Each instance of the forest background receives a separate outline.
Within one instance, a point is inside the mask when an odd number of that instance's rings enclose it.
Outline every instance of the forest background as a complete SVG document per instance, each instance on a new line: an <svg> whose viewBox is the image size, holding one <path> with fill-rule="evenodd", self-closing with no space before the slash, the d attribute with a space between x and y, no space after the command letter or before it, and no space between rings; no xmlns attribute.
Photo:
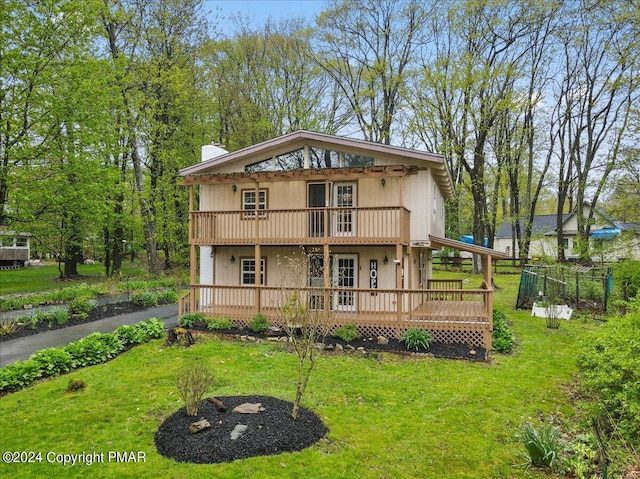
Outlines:
<svg viewBox="0 0 640 479"><path fill-rule="evenodd" d="M107 275L118 274L126 257L143 256L152 275L188 262L188 200L178 169L200 162L201 145L220 142L230 152L301 128L434 152L445 156L457 193L456 201L447 205L447 237L472 234L477 245L487 238L490 246L501 221L510 221L522 257L528 254L534 214L556 214L560 226L563 212L575 211L578 219L578 254L589 258L589 232L595 210L584 205L595 205L622 221L640 223L640 110L638 103L640 52L640 3L626 0L455 0L443 2L381 0L327 1L313 23L305 18L267 21L256 27L240 16L230 19L206 10L211 4L198 0L4 0L0 16L0 225L33 234L32 253L62 260L62 276L75 276L79 262L88 257L102 259ZM562 229L558 230L558 260L564 260Z"/></svg>

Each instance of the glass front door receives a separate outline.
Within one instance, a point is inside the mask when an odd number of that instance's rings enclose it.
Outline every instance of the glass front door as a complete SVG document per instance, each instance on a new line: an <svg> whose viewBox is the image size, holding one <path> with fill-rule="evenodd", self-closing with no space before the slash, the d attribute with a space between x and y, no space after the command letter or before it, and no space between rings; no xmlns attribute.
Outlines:
<svg viewBox="0 0 640 479"><path fill-rule="evenodd" d="M340 311L356 311L356 295L355 291L348 291L357 287L357 255L334 255L333 259L332 280L333 286L339 290L335 291L333 301L334 309Z"/></svg>

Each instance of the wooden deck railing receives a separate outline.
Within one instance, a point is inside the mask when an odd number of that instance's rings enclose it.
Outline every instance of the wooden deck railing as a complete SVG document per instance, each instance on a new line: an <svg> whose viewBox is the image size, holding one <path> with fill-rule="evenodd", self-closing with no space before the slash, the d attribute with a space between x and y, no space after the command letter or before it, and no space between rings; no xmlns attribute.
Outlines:
<svg viewBox="0 0 640 479"><path fill-rule="evenodd" d="M354 323L367 334L392 334L398 337L406 328L417 327L433 331L446 331L451 342L472 342L489 350L491 346L492 314L489 310L491 290L477 289L380 290L362 289L340 289L306 288L300 289L273 287L192 285L189 293L179 299L179 316L191 312L201 312L212 316L227 317L233 320L237 326L244 326L258 313L264 314L273 324L282 323L281 306L296 292L312 308L322 310L328 305L328 317L335 327L348 323ZM468 341L462 340L465 332L476 334L475 339Z"/></svg>
<svg viewBox="0 0 640 479"><path fill-rule="evenodd" d="M385 244L408 243L410 235L409 226L410 212L402 207L386 207L366 208L357 207L353 208L318 208L252 211L191 211L190 222L192 243L198 245L224 245L255 244L257 240L262 244L322 244L327 237L335 244L346 243Z"/></svg>

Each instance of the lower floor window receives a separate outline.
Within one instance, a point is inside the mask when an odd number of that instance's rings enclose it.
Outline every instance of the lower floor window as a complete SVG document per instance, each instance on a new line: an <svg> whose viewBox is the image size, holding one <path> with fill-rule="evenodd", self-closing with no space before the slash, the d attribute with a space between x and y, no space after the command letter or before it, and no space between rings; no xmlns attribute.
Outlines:
<svg viewBox="0 0 640 479"><path fill-rule="evenodd" d="M255 285L256 273L256 263L254 258L245 258L241 260L241 285ZM264 257L261 260L260 284L263 285L265 284L266 261Z"/></svg>

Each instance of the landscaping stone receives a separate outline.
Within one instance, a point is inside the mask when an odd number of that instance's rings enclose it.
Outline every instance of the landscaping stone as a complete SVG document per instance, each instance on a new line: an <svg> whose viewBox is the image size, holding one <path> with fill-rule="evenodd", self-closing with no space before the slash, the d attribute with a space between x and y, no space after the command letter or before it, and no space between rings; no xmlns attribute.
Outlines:
<svg viewBox="0 0 640 479"><path fill-rule="evenodd" d="M189 429L189 433L194 434L201 431L212 427L210 423L205 419L201 419L201 420L190 424Z"/></svg>
<svg viewBox="0 0 640 479"><path fill-rule="evenodd" d="M234 441L243 436L248 428L248 425L239 424L235 426L230 435L231 440L235 440Z"/></svg>
<svg viewBox="0 0 640 479"><path fill-rule="evenodd" d="M232 412L236 413L245 414L257 414L265 410L261 405L261 403L244 403L235 407Z"/></svg>
<svg viewBox="0 0 640 479"><path fill-rule="evenodd" d="M383 336L378 336L377 339L377 344L380 345L388 345L389 341L389 339Z"/></svg>

